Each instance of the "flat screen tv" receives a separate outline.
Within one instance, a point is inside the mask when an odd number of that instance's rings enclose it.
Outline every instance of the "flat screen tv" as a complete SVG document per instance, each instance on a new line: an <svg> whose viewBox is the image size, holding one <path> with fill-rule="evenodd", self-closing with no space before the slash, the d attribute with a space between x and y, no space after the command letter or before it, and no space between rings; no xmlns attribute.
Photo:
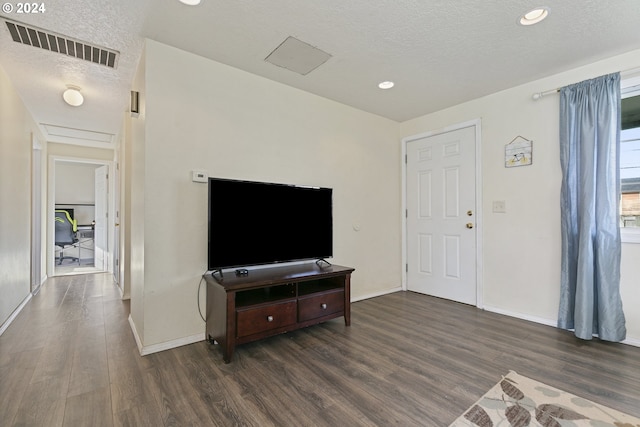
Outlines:
<svg viewBox="0 0 640 427"><path fill-rule="evenodd" d="M331 258L333 253L332 210L332 189L271 183L209 178L208 209L208 271L294 261Z"/></svg>

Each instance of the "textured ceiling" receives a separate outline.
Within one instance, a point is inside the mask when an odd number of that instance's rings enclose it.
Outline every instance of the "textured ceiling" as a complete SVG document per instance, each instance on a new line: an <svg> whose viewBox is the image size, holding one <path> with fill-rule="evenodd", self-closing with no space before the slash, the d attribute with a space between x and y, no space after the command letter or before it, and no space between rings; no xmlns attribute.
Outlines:
<svg viewBox="0 0 640 427"><path fill-rule="evenodd" d="M540 4L525 0L351 0L344 2L300 0L203 0L199 6L187 7L175 0L48 0L45 13L25 15L1 13L6 17L119 51L121 55L116 70L12 42L4 22L0 31L0 62L38 123L117 134L128 103L130 84L146 37L397 121L403 121L546 76L635 49L640 49L640 0L550 0L543 3L551 8L550 16L540 24L524 28L516 23L518 16ZM290 35L330 54L329 60L305 76L266 62L265 58ZM66 107L60 96L66 84L75 84L83 88L86 103L80 108ZM397 86L387 91L377 90L377 82L393 79Z"/></svg>
<svg viewBox="0 0 640 427"><path fill-rule="evenodd" d="M96 2L77 0L54 0L45 2L45 13L31 14L3 13L2 16L50 31L119 51L121 55L116 70L65 55L13 42L3 19L0 30L0 65L6 72L37 123L116 135L120 130L123 112L128 104L130 86L143 46L143 40L140 33L146 14L147 2L121 0ZM85 99L82 107L72 107L65 104L61 96L67 84L80 86ZM41 126L43 132L51 141L66 140L55 133L49 134L45 126Z"/></svg>

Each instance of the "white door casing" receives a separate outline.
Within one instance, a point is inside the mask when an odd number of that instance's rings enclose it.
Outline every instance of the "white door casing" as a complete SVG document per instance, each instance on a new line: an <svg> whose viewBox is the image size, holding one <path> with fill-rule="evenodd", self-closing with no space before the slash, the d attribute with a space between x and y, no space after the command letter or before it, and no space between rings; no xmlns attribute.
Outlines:
<svg viewBox="0 0 640 427"><path fill-rule="evenodd" d="M406 151L405 192L405 235L406 289L468 304L479 305L478 268L479 216L477 174L479 167L477 160L477 144L479 140L479 121L460 125L435 133L420 135L404 139Z"/></svg>
<svg viewBox="0 0 640 427"><path fill-rule="evenodd" d="M94 229L95 249L94 258L95 256L95 267L105 271L107 270L107 258L108 252L107 231L108 192L108 166L104 165L95 169L95 225Z"/></svg>
<svg viewBox="0 0 640 427"><path fill-rule="evenodd" d="M47 234L46 257L46 274L51 277L56 275L55 270L55 247L54 242L55 236L54 215L56 196L56 171L58 163L72 163L87 164L104 165L106 171L112 169L112 162L98 159L84 158L66 156L50 155L48 160L47 189ZM108 271L110 255L108 252L104 252L108 250L108 234L112 227L106 220L103 225L106 226L103 251L104 258L104 271ZM105 184L103 196L99 199L104 201L105 218L109 218L106 212L110 211L111 202L109 194L113 193L107 180ZM99 265L95 264L98 268L102 268Z"/></svg>
<svg viewBox="0 0 640 427"><path fill-rule="evenodd" d="M39 289L43 282L42 259L43 261L42 246L42 214L43 210L42 193L42 146L39 140L32 134L32 154L31 211L32 215L31 220L31 291L35 294Z"/></svg>
<svg viewBox="0 0 640 427"><path fill-rule="evenodd" d="M120 278L120 198L115 196L113 200L114 210L113 208L114 216L114 230L112 242L113 266L113 273L114 281L120 289L122 294L123 288ZM115 167L112 176L116 194L120 186L120 178L121 180L119 163L116 160L114 167Z"/></svg>

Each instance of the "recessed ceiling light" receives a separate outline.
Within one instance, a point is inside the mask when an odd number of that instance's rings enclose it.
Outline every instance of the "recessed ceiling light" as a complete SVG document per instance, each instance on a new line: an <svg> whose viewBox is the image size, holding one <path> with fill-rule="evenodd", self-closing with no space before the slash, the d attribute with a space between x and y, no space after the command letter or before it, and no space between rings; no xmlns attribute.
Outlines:
<svg viewBox="0 0 640 427"><path fill-rule="evenodd" d="M63 93L63 99L68 105L76 107L82 105L84 100L83 96L80 91L80 87L69 85L67 85L67 89Z"/></svg>
<svg viewBox="0 0 640 427"><path fill-rule="evenodd" d="M381 89L389 89L393 87L394 86L394 82L390 81L384 81L380 83L379 82L378 87Z"/></svg>
<svg viewBox="0 0 640 427"><path fill-rule="evenodd" d="M186 5L193 6L197 5L202 1L200 0L178 0L182 3Z"/></svg>
<svg viewBox="0 0 640 427"><path fill-rule="evenodd" d="M528 12L519 18L519 24L525 26L533 25L540 22L545 19L548 15L550 10L548 7L538 7Z"/></svg>

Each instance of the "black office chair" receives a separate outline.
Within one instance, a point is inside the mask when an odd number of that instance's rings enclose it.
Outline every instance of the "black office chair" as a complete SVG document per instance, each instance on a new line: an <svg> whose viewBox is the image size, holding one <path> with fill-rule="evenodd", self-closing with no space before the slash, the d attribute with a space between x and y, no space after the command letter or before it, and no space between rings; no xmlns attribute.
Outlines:
<svg viewBox="0 0 640 427"><path fill-rule="evenodd" d="M77 223L66 210L55 210L55 246L61 247L58 265L62 265L64 259L71 259L72 261L76 261L80 262L78 257L64 256L64 249L70 247L74 247L78 244L77 233Z"/></svg>

